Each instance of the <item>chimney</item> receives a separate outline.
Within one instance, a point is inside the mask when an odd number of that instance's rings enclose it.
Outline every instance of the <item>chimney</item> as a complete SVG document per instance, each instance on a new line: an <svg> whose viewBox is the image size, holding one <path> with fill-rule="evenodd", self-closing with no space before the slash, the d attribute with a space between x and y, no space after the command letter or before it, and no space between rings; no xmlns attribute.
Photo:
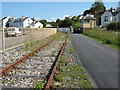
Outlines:
<svg viewBox="0 0 120 90"><path fill-rule="evenodd" d="M10 18L10 16L7 16L7 18Z"/></svg>
<svg viewBox="0 0 120 90"><path fill-rule="evenodd" d="M115 12L115 9L111 8L110 11L111 12Z"/></svg>
<svg viewBox="0 0 120 90"><path fill-rule="evenodd" d="M13 17L13 19L16 19L16 17Z"/></svg>
<svg viewBox="0 0 120 90"><path fill-rule="evenodd" d="M23 19L25 19L25 16L20 17Z"/></svg>

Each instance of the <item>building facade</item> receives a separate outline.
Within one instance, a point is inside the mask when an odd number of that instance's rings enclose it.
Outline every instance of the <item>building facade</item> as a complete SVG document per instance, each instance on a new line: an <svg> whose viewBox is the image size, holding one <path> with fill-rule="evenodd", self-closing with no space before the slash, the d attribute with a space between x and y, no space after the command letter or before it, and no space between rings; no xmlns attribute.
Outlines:
<svg viewBox="0 0 120 90"><path fill-rule="evenodd" d="M34 22L31 18L22 16L21 18L15 18L17 17L9 18L11 17L6 17L2 19L2 26L5 27L13 27L24 28L28 28L32 26L32 27L37 28L42 28L43 27L42 24L43 23L37 22L37 24L35 20Z"/></svg>
<svg viewBox="0 0 120 90"><path fill-rule="evenodd" d="M112 10L109 10L105 11L101 17L101 26L105 26L113 22L120 22L120 1L118 4L118 8L114 10L110 9Z"/></svg>

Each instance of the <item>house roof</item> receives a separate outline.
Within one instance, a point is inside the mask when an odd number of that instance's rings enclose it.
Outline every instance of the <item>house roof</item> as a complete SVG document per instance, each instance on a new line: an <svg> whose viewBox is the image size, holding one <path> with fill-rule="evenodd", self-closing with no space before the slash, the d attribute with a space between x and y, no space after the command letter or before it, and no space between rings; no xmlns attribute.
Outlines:
<svg viewBox="0 0 120 90"><path fill-rule="evenodd" d="M28 17L23 18L25 19L20 18L14 19L13 23L14 22L18 22L25 21ZM13 17L12 19L11 17L9 21L13 20Z"/></svg>
<svg viewBox="0 0 120 90"><path fill-rule="evenodd" d="M4 17L4 18L1 19L3 20L8 17Z"/></svg>
<svg viewBox="0 0 120 90"><path fill-rule="evenodd" d="M48 24L44 27L53 27L49 24Z"/></svg>
<svg viewBox="0 0 120 90"><path fill-rule="evenodd" d="M35 25L38 21L35 21L31 23L31 25Z"/></svg>
<svg viewBox="0 0 120 90"><path fill-rule="evenodd" d="M111 12L113 16L116 16L120 11L116 11L118 12Z"/></svg>
<svg viewBox="0 0 120 90"><path fill-rule="evenodd" d="M8 16L5 17L1 19L3 20L7 18L11 18Z"/></svg>
<svg viewBox="0 0 120 90"><path fill-rule="evenodd" d="M87 16L82 18L85 20L88 19L86 20L90 19L88 20L93 20L97 19L91 16Z"/></svg>
<svg viewBox="0 0 120 90"><path fill-rule="evenodd" d="M31 23L31 26L34 26L37 22L38 24L38 22L42 24L42 23L38 21L35 21Z"/></svg>

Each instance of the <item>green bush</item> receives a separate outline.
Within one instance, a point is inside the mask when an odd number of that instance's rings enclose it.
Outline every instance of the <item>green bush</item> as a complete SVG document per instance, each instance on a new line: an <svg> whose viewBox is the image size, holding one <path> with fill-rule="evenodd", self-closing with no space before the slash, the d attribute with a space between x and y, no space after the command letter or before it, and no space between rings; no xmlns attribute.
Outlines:
<svg viewBox="0 0 120 90"><path fill-rule="evenodd" d="M107 44L111 44L115 45L119 47L120 46L120 42L118 41L120 41L120 37L118 37L120 34L116 33L118 32L104 30L101 28L100 30L98 29L89 30L86 32L84 32L84 35L88 35L87 36L95 38L101 40L99 41L103 41L103 43Z"/></svg>
<svg viewBox="0 0 120 90"><path fill-rule="evenodd" d="M108 24L106 28L108 29L106 30L111 30L118 31L119 30L120 32L120 22L115 22Z"/></svg>

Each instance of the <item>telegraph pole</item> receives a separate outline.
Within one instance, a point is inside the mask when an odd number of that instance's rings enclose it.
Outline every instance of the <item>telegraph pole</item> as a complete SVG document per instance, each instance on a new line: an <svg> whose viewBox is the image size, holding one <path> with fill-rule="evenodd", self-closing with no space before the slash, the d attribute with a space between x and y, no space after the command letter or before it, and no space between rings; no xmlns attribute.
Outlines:
<svg viewBox="0 0 120 90"><path fill-rule="evenodd" d="M5 40L4 29L4 25L3 23L2 32L2 49L3 55L5 52Z"/></svg>

